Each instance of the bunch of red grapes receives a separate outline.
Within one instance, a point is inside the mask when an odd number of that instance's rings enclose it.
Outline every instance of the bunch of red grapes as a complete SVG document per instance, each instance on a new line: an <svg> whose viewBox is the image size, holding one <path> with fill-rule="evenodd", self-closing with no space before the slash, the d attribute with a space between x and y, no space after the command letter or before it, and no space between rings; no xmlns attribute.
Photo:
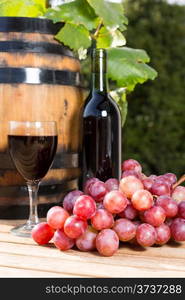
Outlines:
<svg viewBox="0 0 185 300"><path fill-rule="evenodd" d="M169 173L159 176L153 175L147 176L143 174L141 166L136 160L128 159L122 163L122 178L119 183L118 179L110 178L105 183L96 178L92 178L87 181L84 187L84 191L74 190L66 195L63 202L63 207L59 206L55 206L50 209L47 214L47 222L42 222L35 226L32 232L32 237L38 244L42 245L47 243L52 239L55 246L61 250L67 250L75 246L82 251L89 251L97 249L100 254L104 256L111 256L118 250L120 242L128 242L142 246L147 247L154 245L162 245L166 243L171 239L177 242L185 241L185 187L181 186L174 187L177 181L176 175Z"/></svg>

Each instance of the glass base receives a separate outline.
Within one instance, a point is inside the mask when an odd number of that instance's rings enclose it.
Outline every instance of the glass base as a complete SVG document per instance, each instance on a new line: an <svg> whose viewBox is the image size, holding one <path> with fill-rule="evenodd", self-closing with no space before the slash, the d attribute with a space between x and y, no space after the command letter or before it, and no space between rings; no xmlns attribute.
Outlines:
<svg viewBox="0 0 185 300"><path fill-rule="evenodd" d="M31 232L35 225L39 223L40 222L34 223L32 223L28 222L24 224L13 228L11 229L11 233L14 235L24 237L31 237Z"/></svg>

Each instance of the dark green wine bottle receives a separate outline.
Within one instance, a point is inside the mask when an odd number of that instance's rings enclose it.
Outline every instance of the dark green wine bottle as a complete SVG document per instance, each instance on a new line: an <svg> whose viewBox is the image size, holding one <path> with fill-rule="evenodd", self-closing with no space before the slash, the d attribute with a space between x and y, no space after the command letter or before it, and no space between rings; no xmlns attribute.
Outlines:
<svg viewBox="0 0 185 300"><path fill-rule="evenodd" d="M83 156L82 167L83 185L88 178L96 177L103 181L105 181L110 178L115 178L120 179L121 171L121 118L119 109L116 103L110 96L108 92L107 71L107 54L105 49L94 49L92 53L92 81L90 94L86 100L83 112Z"/></svg>

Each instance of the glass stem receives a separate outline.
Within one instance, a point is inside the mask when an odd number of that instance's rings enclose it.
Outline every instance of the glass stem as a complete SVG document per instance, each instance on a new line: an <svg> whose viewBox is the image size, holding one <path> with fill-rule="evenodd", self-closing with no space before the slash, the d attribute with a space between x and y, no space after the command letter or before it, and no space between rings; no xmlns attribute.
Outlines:
<svg viewBox="0 0 185 300"><path fill-rule="evenodd" d="M27 182L28 192L29 192L30 208L30 212L28 222L29 225L36 224L39 222L37 209L38 197L38 191L40 182Z"/></svg>

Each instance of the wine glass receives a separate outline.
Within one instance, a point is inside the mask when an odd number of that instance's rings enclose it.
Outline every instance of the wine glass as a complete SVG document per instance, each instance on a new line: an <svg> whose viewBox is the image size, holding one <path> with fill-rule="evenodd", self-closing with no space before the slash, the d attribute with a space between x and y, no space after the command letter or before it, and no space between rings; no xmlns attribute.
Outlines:
<svg viewBox="0 0 185 300"><path fill-rule="evenodd" d="M8 139L9 151L12 159L18 172L22 175L26 182L28 189L30 204L30 209L29 218L26 223L20 226L13 228L11 231L14 235L26 237L31 237L31 231L36 224L39 223L37 208L38 197L37 196L40 183L42 179L46 174L51 166L56 152L58 139L57 132L57 125L55 121L42 122L38 121L34 122L28 122L10 121L9 124L8 135Z"/></svg>

